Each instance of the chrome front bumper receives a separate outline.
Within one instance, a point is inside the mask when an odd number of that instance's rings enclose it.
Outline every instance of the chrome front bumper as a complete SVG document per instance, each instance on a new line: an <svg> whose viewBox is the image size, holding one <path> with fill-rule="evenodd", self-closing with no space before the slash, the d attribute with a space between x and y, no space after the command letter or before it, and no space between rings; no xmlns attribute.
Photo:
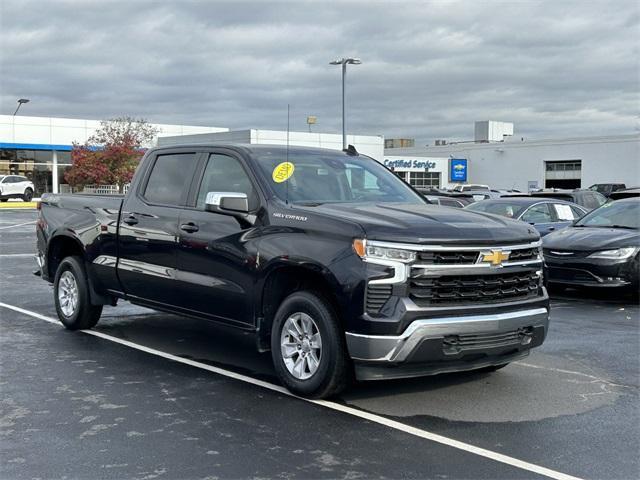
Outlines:
<svg viewBox="0 0 640 480"><path fill-rule="evenodd" d="M549 312L546 307L510 312L484 315L438 318L417 320L411 323L400 336L384 336L368 335L346 332L346 338L349 354L353 360L383 364L399 364L410 360L413 355L427 341L439 341L444 345L446 337L453 337L469 335L478 335L480 339L477 345L470 348L476 352L482 353L484 344L486 351L495 350L496 346L503 348L508 346L523 348L532 340L525 335L519 337L515 335L509 336L510 332L517 332L521 329L531 328L545 336L548 329ZM448 356L445 351L441 358L426 358L422 355L420 361L441 361ZM491 336L495 337L495 344L485 339Z"/></svg>

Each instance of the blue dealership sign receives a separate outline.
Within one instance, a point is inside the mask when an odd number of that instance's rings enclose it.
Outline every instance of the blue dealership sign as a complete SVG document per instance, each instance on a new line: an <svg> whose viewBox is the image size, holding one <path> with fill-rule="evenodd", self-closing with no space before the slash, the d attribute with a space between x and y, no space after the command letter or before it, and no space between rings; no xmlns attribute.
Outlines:
<svg viewBox="0 0 640 480"><path fill-rule="evenodd" d="M450 170L449 174L451 182L467 182L467 159L457 159L451 158L449 164Z"/></svg>

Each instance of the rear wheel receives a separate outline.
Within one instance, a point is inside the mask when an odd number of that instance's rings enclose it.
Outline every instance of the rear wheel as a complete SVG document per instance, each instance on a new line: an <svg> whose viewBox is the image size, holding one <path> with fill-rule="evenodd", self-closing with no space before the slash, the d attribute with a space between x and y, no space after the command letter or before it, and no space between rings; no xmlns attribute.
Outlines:
<svg viewBox="0 0 640 480"><path fill-rule="evenodd" d="M33 196L33 191L31 188L27 188L24 193L22 197L22 198L24 202L29 202L32 200Z"/></svg>
<svg viewBox="0 0 640 480"><path fill-rule="evenodd" d="M350 378L350 364L342 331L339 325L337 316L331 304L321 296L313 292L301 291L292 294L283 301L275 315L271 335L271 352L276 372L286 387L294 393L303 396L315 398L325 398L339 393L346 387Z"/></svg>
<svg viewBox="0 0 640 480"><path fill-rule="evenodd" d="M7 202L8 200L8 198L2 198L1 197L0 202Z"/></svg>
<svg viewBox="0 0 640 480"><path fill-rule="evenodd" d="M56 309L59 319L66 328L71 330L84 329L90 329L96 325L102 312L102 306L91 305L90 301L88 281L81 257L71 256L65 258L60 264L55 275L54 286L54 296Z"/></svg>

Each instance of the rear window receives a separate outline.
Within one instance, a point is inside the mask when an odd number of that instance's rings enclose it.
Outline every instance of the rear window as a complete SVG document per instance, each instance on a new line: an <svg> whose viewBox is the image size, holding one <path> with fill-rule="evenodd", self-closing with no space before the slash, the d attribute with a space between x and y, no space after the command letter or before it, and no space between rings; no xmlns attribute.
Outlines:
<svg viewBox="0 0 640 480"><path fill-rule="evenodd" d="M154 163L145 189L144 196L148 202L169 205L179 205L191 179L191 169L194 157L194 153L186 153L184 154L175 154L159 155Z"/></svg>
<svg viewBox="0 0 640 480"><path fill-rule="evenodd" d="M459 208L463 207L462 203L456 200L448 198L443 198L439 199L439 204L443 206L446 206Z"/></svg>
<svg viewBox="0 0 640 480"><path fill-rule="evenodd" d="M582 204L586 207L590 209L594 209L600 206L605 203L606 199L602 195L592 192L587 192L583 194L583 199Z"/></svg>
<svg viewBox="0 0 640 480"><path fill-rule="evenodd" d="M485 201L481 201L464 207L469 210L495 214L511 218L518 218L527 206L515 202L499 201L494 201L489 200Z"/></svg>

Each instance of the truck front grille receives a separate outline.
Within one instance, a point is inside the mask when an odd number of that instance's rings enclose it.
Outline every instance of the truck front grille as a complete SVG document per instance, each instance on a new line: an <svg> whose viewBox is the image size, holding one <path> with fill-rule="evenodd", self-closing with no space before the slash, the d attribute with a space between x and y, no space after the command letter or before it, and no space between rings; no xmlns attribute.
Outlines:
<svg viewBox="0 0 640 480"><path fill-rule="evenodd" d="M540 295L540 278L534 270L515 273L505 273L486 275L463 275L432 277L412 276L409 280L409 296L415 304L422 307L433 306L441 306L455 304L498 303L531 298Z"/></svg>
<svg viewBox="0 0 640 480"><path fill-rule="evenodd" d="M490 248L486 249L479 248L476 250L457 250L433 251L424 251L418 252L418 263L426 265L471 265L476 263L482 251L490 250ZM509 256L508 262L516 262L534 260L538 259L538 247L531 248L523 248L511 250ZM502 248L506 251L510 251L508 246Z"/></svg>

